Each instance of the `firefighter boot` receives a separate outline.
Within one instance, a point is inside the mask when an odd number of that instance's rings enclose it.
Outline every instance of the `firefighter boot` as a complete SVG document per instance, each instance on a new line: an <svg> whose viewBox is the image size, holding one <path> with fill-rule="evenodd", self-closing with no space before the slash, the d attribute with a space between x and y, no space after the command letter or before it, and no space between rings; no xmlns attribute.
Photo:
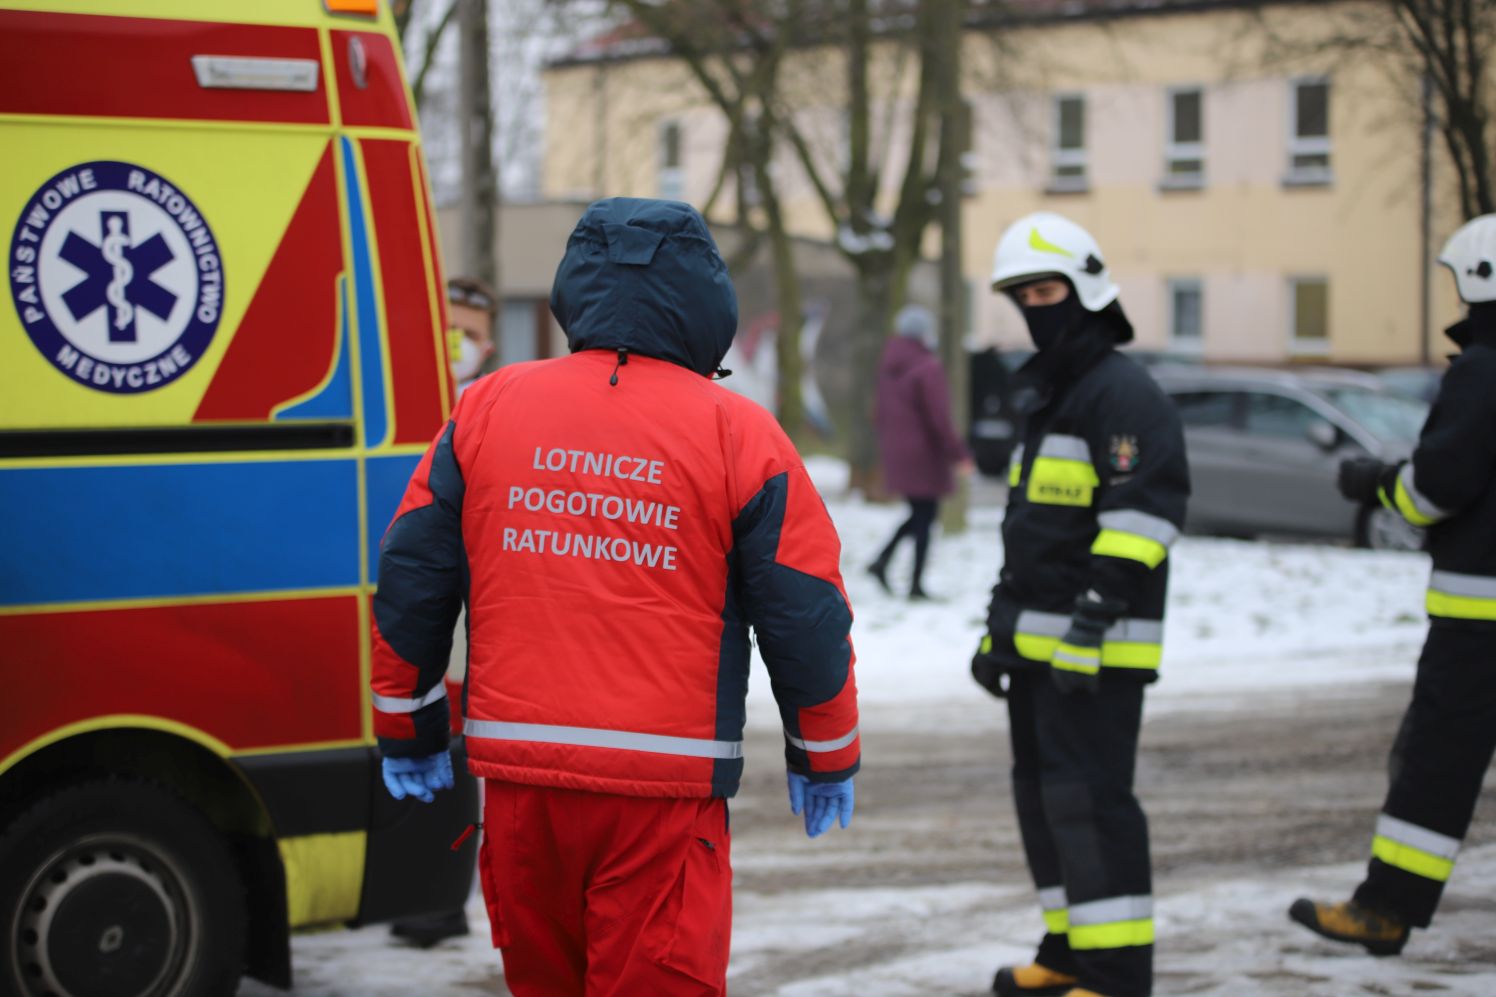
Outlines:
<svg viewBox="0 0 1496 997"><path fill-rule="evenodd" d="M1035 962L1025 966L1015 967L1003 967L998 970L993 982L992 992L999 997L1059 997L1071 993L1077 980L1075 976L1059 972Z"/></svg>
<svg viewBox="0 0 1496 997"><path fill-rule="evenodd" d="M1291 906L1289 912L1290 918L1320 935L1333 940L1363 945L1372 955L1395 955L1401 952L1409 937L1409 928L1396 917L1369 909L1352 900L1334 904L1320 903L1299 897Z"/></svg>

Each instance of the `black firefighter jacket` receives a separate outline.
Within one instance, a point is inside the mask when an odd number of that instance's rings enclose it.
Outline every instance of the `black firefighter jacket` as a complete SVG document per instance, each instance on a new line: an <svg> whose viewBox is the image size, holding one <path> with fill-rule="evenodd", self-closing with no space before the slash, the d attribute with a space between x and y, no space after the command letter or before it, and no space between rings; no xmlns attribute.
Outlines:
<svg viewBox="0 0 1496 997"><path fill-rule="evenodd" d="M1448 331L1464 348L1447 370L1412 457L1382 489L1382 501L1414 524L1428 528L1427 546L1434 562L1426 604L1433 625L1496 629L1496 318L1489 314L1496 306L1476 306L1471 318Z"/></svg>
<svg viewBox="0 0 1496 997"><path fill-rule="evenodd" d="M1183 524L1190 487L1181 423L1174 405L1140 364L1108 347L1053 384L1050 399L1030 415L1009 471L1010 493L1002 532L1006 559L990 605L988 625L994 653L1012 669L1047 665L1070 624L1079 596L1106 607L1108 627L1102 642L1102 672L1129 675L1144 681L1156 680L1161 655L1169 550Z"/></svg>

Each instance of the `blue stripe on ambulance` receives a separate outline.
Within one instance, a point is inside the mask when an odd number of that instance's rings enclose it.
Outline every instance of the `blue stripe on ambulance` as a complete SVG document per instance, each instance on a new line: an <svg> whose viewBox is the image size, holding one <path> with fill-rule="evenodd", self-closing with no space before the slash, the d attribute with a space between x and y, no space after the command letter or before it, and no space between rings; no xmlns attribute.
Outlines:
<svg viewBox="0 0 1496 997"><path fill-rule="evenodd" d="M357 164L351 141L344 136L341 140L348 203L346 211L352 248L355 302L357 309L358 339L364 422L364 446L372 448L385 442L388 430L384 389L383 363L370 247Z"/></svg>
<svg viewBox="0 0 1496 997"><path fill-rule="evenodd" d="M313 396L278 413L276 419L336 420L351 419L353 414L350 365L348 296L346 278L339 276L338 283L341 317L337 345L338 355L334 370L326 385Z"/></svg>
<svg viewBox="0 0 1496 997"><path fill-rule="evenodd" d="M344 459L9 469L0 492L0 519L5 525L8 565L23 566L20 571L0 571L0 606L355 586L359 583L358 482L356 458Z"/></svg>
<svg viewBox="0 0 1496 997"><path fill-rule="evenodd" d="M381 541L393 518L412 475L422 456L412 455L368 458L366 462L367 515L367 530L368 560L371 584L376 583Z"/></svg>

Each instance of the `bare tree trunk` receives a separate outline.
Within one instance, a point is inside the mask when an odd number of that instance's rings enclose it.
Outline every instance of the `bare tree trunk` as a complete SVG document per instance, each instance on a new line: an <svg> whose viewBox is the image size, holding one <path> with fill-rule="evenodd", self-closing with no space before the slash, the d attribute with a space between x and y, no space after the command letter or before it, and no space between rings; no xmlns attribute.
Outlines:
<svg viewBox="0 0 1496 997"><path fill-rule="evenodd" d="M886 332L891 324L893 303L891 273L888 267L874 265L872 260L857 268L857 305L855 331L852 341L852 389L848 431L849 486L871 497L882 497L883 492L878 473L879 454L873 418L879 363Z"/></svg>
<svg viewBox="0 0 1496 997"><path fill-rule="evenodd" d="M489 65L490 51L486 0L458 0L460 79L458 101L461 132L462 174L461 181L461 264L467 275L483 280L497 291L499 277L496 256L498 190L493 157L493 120Z"/></svg>
<svg viewBox="0 0 1496 997"><path fill-rule="evenodd" d="M938 67L935 102L939 113L941 138L937 164L938 216L941 228L940 282L941 296L939 315L940 344L950 388L953 421L963 436L967 425L968 363L963 337L965 326L965 284L962 254L962 159L969 147L969 108L962 98L960 86L960 57L964 0L928 0L936 10L930 36L932 55ZM956 492L943 508L942 526L950 533L965 532L968 496L967 478L958 476Z"/></svg>

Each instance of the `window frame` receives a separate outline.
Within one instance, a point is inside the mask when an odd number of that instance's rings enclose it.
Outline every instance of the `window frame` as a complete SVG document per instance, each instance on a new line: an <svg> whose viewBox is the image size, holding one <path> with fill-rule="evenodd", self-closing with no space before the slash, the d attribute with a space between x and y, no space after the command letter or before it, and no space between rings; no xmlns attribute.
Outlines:
<svg viewBox="0 0 1496 997"><path fill-rule="evenodd" d="M1286 326L1288 334L1287 348L1289 357L1293 359L1312 358L1328 358L1330 354L1330 281L1329 275L1317 274L1292 274L1287 277L1287 317ZM1322 337L1305 337L1300 335L1298 327L1298 295L1300 287L1312 284L1323 285L1325 298L1324 315L1324 333Z"/></svg>
<svg viewBox="0 0 1496 997"><path fill-rule="evenodd" d="M656 180L657 194L661 199L683 200L685 179L683 166L684 158L684 129L679 119L670 118L660 121L657 134L657 158L658 166ZM669 136L674 132L674 164L670 161L671 142Z"/></svg>
<svg viewBox="0 0 1496 997"><path fill-rule="evenodd" d="M1067 91L1052 94L1050 111L1052 128L1048 182L1048 191L1066 193L1089 191L1090 176L1086 138L1087 100L1083 92ZM1079 102L1081 116L1080 125L1080 144L1078 148L1066 149L1061 147L1063 104L1071 100ZM1079 175L1060 175L1060 169L1071 169L1079 167Z"/></svg>
<svg viewBox="0 0 1496 997"><path fill-rule="evenodd" d="M1182 353L1203 353L1205 335L1205 282L1203 278L1194 276L1167 277L1166 282L1169 340L1171 350ZM1198 301L1197 315L1198 327L1196 335L1192 337L1179 337L1178 332L1178 322L1177 293L1193 289Z"/></svg>
<svg viewBox="0 0 1496 997"><path fill-rule="evenodd" d="M1329 74L1297 76L1289 80L1286 146L1285 184L1296 186L1326 186L1334 181L1331 107L1333 95L1333 83ZM1325 87L1325 132L1323 136L1302 137L1299 133L1299 94L1302 87L1316 85ZM1294 161L1300 156L1324 156L1327 163L1323 166L1301 166Z"/></svg>
<svg viewBox="0 0 1496 997"><path fill-rule="evenodd" d="M1165 108L1164 165L1162 187L1192 189L1205 186L1207 169L1205 135L1205 100L1206 90L1203 85L1182 85L1167 88L1165 92ZM1195 94L1199 101L1199 140L1192 142L1179 142L1176 135L1177 123L1177 98L1189 94ZM1174 172L1174 163L1196 161L1200 165L1195 172Z"/></svg>

